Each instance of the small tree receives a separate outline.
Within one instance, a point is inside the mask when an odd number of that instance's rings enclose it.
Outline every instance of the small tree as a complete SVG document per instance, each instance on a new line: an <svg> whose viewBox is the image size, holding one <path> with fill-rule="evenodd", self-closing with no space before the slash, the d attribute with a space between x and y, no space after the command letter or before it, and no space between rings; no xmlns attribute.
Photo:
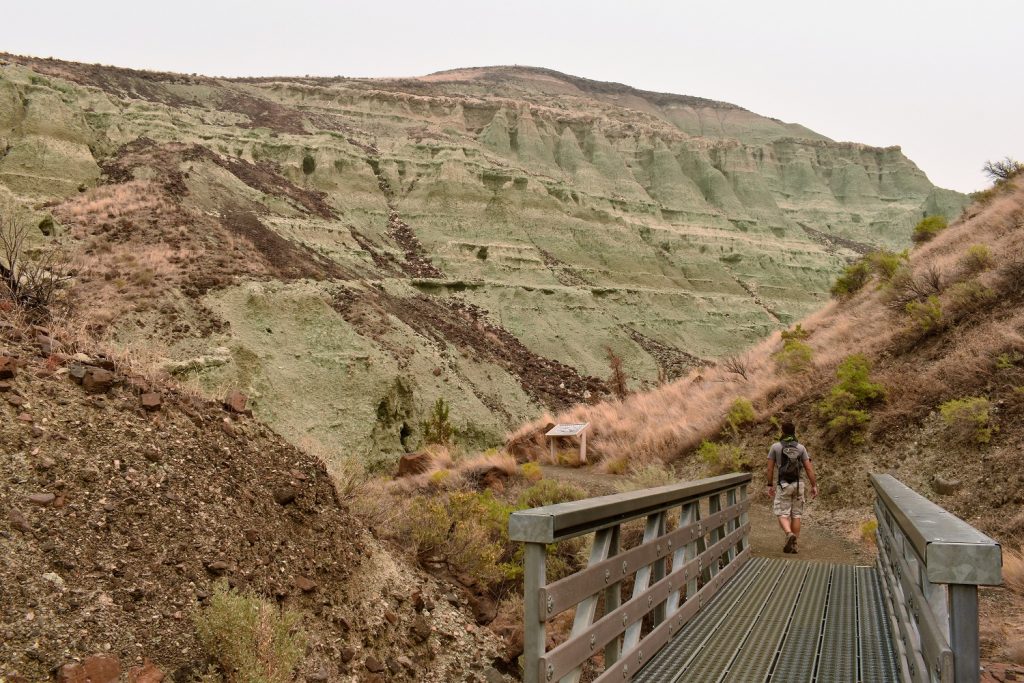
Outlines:
<svg viewBox="0 0 1024 683"><path fill-rule="evenodd" d="M32 253L27 247L26 242L30 233L29 224L18 217L17 212L13 206L0 207L0 295L8 299L31 316L37 318L46 318L52 313L51 309L69 280L69 259L64 252L55 248L47 248Z"/></svg>
<svg viewBox="0 0 1024 683"><path fill-rule="evenodd" d="M1024 164L1008 156L999 161L986 161L981 170L992 180L997 183L1004 182L1024 172Z"/></svg>
<svg viewBox="0 0 1024 683"><path fill-rule="evenodd" d="M621 400L625 398L628 394L627 379L623 367L623 360L614 351L609 345L605 347L611 373L609 381L613 394Z"/></svg>
<svg viewBox="0 0 1024 683"><path fill-rule="evenodd" d="M740 377L744 380L748 380L748 375L750 363L747 355L736 355L727 357L722 361L722 365L725 370Z"/></svg>
<svg viewBox="0 0 1024 683"><path fill-rule="evenodd" d="M424 443L431 444L447 445L451 443L455 431L449 419L449 406L443 398L439 397L433 407L429 418L422 423L424 434Z"/></svg>

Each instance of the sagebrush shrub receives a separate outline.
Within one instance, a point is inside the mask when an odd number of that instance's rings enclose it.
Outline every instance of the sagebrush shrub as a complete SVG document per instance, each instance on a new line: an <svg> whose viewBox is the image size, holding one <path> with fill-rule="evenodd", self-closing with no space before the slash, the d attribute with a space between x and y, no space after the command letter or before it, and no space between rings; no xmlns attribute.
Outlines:
<svg viewBox="0 0 1024 683"><path fill-rule="evenodd" d="M193 618L198 641L217 666L225 680L238 683L285 683L293 680L293 672L305 653L305 636L299 628L300 617L297 613L282 609L250 592L240 592L229 588L226 581L216 583L207 605L199 610Z"/></svg>
<svg viewBox="0 0 1024 683"><path fill-rule="evenodd" d="M738 444L722 444L704 440L698 450L698 456L708 467L713 474L724 474L741 471L751 471L751 459Z"/></svg>
<svg viewBox="0 0 1024 683"><path fill-rule="evenodd" d="M915 227L912 236L914 242L921 243L929 241L948 226L948 220L943 216L938 215L926 217L919 221Z"/></svg>
<svg viewBox="0 0 1024 683"><path fill-rule="evenodd" d="M962 443L969 443L986 444L990 442L993 435L996 430L992 423L990 401L984 397L966 397L968 398L950 400L940 405L940 414L946 426L948 435L955 441Z"/></svg>
<svg viewBox="0 0 1024 683"><path fill-rule="evenodd" d="M525 509L578 500L587 497L586 492L579 487L569 483L562 482L552 479L543 479L523 491L519 496L516 503L517 509Z"/></svg>
<svg viewBox="0 0 1024 683"><path fill-rule="evenodd" d="M543 478L543 474L540 465L535 462L526 462L520 468L523 478L531 482L537 482Z"/></svg>
<svg viewBox="0 0 1024 683"><path fill-rule="evenodd" d="M731 405L726 415L726 422L730 429L734 434L738 434L739 428L756 420L756 415L750 400L741 397L734 400Z"/></svg>
<svg viewBox="0 0 1024 683"><path fill-rule="evenodd" d="M863 260L858 260L857 262L847 265L831 287L830 292L833 297L840 298L845 298L859 291L865 286L869 279L870 275L870 268L867 262Z"/></svg>
<svg viewBox="0 0 1024 683"><path fill-rule="evenodd" d="M828 395L817 407L818 414L824 421L827 430L832 437L847 437L855 442L859 440L861 430L870 420L869 408L885 399L886 393L884 386L871 380L871 364L867 357L862 354L855 354L845 358L838 367L836 374L838 382L831 389Z"/></svg>
<svg viewBox="0 0 1024 683"><path fill-rule="evenodd" d="M992 258L990 249L985 244L975 244L970 246L960 261L961 265L966 272L970 274L974 274L986 270L992 266Z"/></svg>
<svg viewBox="0 0 1024 683"><path fill-rule="evenodd" d="M799 340L791 339L784 342L782 349L773 356L780 370L792 374L803 372L810 368L813 357L813 349L806 343Z"/></svg>
<svg viewBox="0 0 1024 683"><path fill-rule="evenodd" d="M886 250L880 250L871 253L865 258L870 265L871 269L881 280L890 281L908 259L909 256L907 251L897 253Z"/></svg>
<svg viewBox="0 0 1024 683"><path fill-rule="evenodd" d="M906 311L917 325L925 332L932 332L937 330L942 327L944 320L943 312L941 302L937 296L933 295L928 297L925 301L912 301L907 303L905 307Z"/></svg>
<svg viewBox="0 0 1024 683"><path fill-rule="evenodd" d="M632 466L625 481L616 484L616 488L621 491L631 491L658 487L676 483L678 477L672 468L660 460Z"/></svg>

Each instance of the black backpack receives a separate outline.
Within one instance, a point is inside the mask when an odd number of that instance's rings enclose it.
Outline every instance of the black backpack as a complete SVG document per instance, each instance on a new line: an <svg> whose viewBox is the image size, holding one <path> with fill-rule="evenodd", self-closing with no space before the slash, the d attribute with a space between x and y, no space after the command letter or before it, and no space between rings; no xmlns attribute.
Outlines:
<svg viewBox="0 0 1024 683"><path fill-rule="evenodd" d="M779 464L779 482L788 484L800 481L800 472L802 465L800 456L801 452L799 443L794 439L780 442L781 448L781 456Z"/></svg>

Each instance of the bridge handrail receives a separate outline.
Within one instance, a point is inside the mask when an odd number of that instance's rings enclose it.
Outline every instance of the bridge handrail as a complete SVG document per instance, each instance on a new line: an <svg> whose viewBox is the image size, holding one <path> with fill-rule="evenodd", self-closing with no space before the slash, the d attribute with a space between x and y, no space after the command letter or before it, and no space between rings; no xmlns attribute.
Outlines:
<svg viewBox="0 0 1024 683"><path fill-rule="evenodd" d="M509 538L526 543L524 558L524 683L558 680L573 683L579 680L582 663L604 649L606 671L596 680L628 680L719 590L750 557L747 488L752 475L741 473L514 512L509 521ZM587 568L550 584L546 582L547 545L593 532L594 536ZM546 624L559 613L575 608L573 628L567 640L546 651ZM620 527L624 523L646 517L643 543L620 553ZM631 576L635 576L631 597L622 602L621 586ZM679 507L678 527L669 531L668 512ZM702 517L701 504L706 499L709 517ZM603 614L597 613L603 598Z"/></svg>
<svg viewBox="0 0 1024 683"><path fill-rule="evenodd" d="M879 569L898 651L903 677L916 682L973 683L979 680L980 662L977 586L1001 584L1001 549L997 542L890 476L872 474L870 480L876 492L875 512L878 523Z"/></svg>

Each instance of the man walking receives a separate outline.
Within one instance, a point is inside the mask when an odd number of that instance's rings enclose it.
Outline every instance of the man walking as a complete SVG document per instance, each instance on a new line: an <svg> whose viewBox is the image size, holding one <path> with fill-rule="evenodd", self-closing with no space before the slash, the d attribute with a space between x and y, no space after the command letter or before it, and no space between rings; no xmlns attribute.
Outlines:
<svg viewBox="0 0 1024 683"><path fill-rule="evenodd" d="M781 425L782 435L780 441L773 444L769 450L767 473L768 496L773 500L773 514L778 518L780 526L787 536L785 545L783 549L785 553L798 553L797 545L800 532L805 494L804 484L801 478L801 470L805 470L810 484L813 498L818 495L815 472L806 448L796 440L794 423L786 422Z"/></svg>

